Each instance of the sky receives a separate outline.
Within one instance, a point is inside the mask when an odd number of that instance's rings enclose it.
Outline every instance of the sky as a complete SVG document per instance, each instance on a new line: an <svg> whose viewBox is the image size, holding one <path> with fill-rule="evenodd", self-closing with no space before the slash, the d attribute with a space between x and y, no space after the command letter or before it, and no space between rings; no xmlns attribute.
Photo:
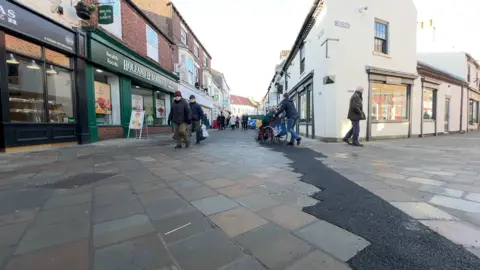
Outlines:
<svg viewBox="0 0 480 270"><path fill-rule="evenodd" d="M182 15L212 57L212 67L224 73L228 84L233 94L249 97L253 96L258 102L264 96L275 71L275 67L280 61L280 50L290 50L312 4L314 0L244 0L240 1L232 0L172 0Z"/></svg>
<svg viewBox="0 0 480 270"><path fill-rule="evenodd" d="M232 93L248 97L252 96L258 101L264 96L274 73L275 66L280 62L280 50L290 50L306 16L314 0L245 0L241 1L231 0L172 0L197 36L212 56L212 67L224 73ZM476 58L480 60L480 35L476 31L476 19L480 11L480 0L413 0L416 6L419 20L427 20L433 17L436 28L436 37L437 43L442 43L441 50L459 50L468 52Z"/></svg>

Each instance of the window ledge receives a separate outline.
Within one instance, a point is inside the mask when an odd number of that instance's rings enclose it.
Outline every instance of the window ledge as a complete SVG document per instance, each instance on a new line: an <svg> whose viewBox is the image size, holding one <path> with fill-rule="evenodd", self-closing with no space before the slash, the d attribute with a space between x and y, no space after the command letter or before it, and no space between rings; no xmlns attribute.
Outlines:
<svg viewBox="0 0 480 270"><path fill-rule="evenodd" d="M406 120L372 120L372 123L407 123L410 121Z"/></svg>
<svg viewBox="0 0 480 270"><path fill-rule="evenodd" d="M437 120L433 119L423 119L424 122L434 122Z"/></svg>
<svg viewBox="0 0 480 270"><path fill-rule="evenodd" d="M379 53L374 51L375 52L372 52L373 55L383 57L388 59L392 59L393 58L389 55L383 53Z"/></svg>

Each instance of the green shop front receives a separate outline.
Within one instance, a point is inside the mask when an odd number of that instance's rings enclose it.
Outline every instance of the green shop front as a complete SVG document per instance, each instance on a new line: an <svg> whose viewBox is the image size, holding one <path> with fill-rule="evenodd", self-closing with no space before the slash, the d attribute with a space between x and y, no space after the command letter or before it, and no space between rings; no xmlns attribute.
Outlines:
<svg viewBox="0 0 480 270"><path fill-rule="evenodd" d="M132 111L145 111L145 123L147 127L148 134L171 132L171 128L167 124L167 119L173 97L174 92L178 90L178 77L155 64L98 30L87 32L88 60L86 67L86 85L88 104L88 113L90 136L92 142L115 138L123 138L127 136L130 118Z"/></svg>

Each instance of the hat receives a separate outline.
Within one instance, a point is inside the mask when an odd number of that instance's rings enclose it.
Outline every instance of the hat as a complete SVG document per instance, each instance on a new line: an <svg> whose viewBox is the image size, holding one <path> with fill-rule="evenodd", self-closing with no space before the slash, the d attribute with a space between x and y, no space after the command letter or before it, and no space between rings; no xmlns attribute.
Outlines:
<svg viewBox="0 0 480 270"><path fill-rule="evenodd" d="M181 98L182 94L181 91L176 91L174 95L176 98L176 96L180 96Z"/></svg>
<svg viewBox="0 0 480 270"><path fill-rule="evenodd" d="M196 99L195 95L190 95L189 99Z"/></svg>

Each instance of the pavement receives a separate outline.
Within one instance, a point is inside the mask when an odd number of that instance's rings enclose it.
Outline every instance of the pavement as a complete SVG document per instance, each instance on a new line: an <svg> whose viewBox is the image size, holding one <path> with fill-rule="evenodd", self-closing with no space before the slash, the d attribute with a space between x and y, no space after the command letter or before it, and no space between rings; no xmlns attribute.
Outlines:
<svg viewBox="0 0 480 270"><path fill-rule="evenodd" d="M327 144L305 138L300 148L281 145L260 145L254 141L255 131L216 131L202 144L186 149L173 149L172 136L158 136L143 140L113 140L87 145L37 152L0 155L0 269L97 270L102 269L188 270L327 269L480 269L480 144L480 133L474 133L417 139L368 142L363 149L341 144Z"/></svg>

